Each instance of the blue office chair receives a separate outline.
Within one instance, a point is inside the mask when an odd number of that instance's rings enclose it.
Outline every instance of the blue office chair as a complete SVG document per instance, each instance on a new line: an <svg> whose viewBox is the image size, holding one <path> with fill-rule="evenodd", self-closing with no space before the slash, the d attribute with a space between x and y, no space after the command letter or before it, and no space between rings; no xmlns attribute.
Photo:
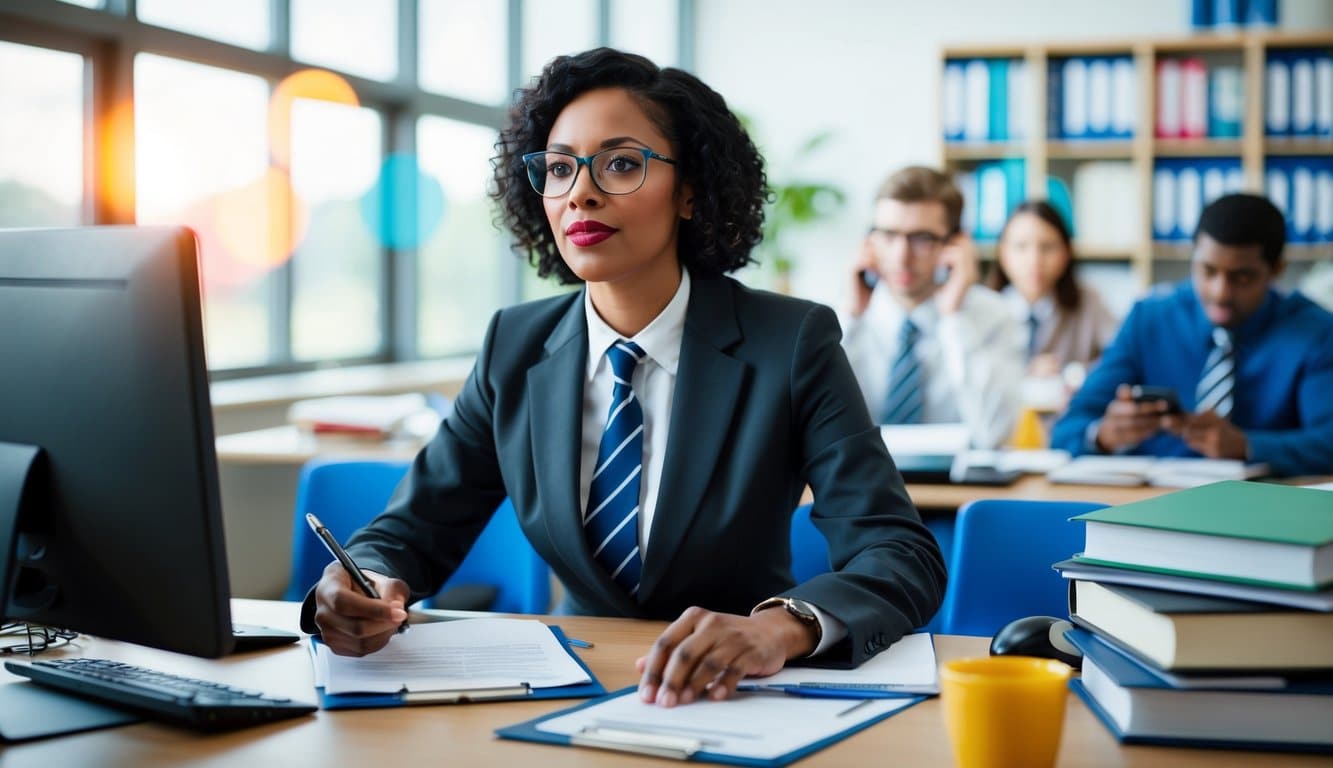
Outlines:
<svg viewBox="0 0 1333 768"><path fill-rule="evenodd" d="M968 503L958 512L949 583L942 611L941 633L989 636L1014 619L1032 615L1068 616L1067 582L1050 566L1083 550L1085 525L1079 521L1070 522L1068 518L1107 506L1095 503L1050 501L984 500Z"/></svg>
<svg viewBox="0 0 1333 768"><path fill-rule="evenodd" d="M310 530L304 519L307 512L313 512L339 541L344 541L383 510L409 465L406 460L345 460L316 458L304 465L299 481L293 528L293 555L289 584L283 599L300 600L319 579L331 556ZM440 596L445 607L478 607L500 612L523 613L547 613L550 607L549 569L532 548L518 524L512 504L507 498L498 508L456 572L446 582ZM449 604L449 593L466 600L479 594L487 601L477 605Z"/></svg>
<svg viewBox="0 0 1333 768"><path fill-rule="evenodd" d="M817 575L832 570L828 552L827 540L810 519L812 504L805 504L798 507L793 514L791 529L791 543L792 571L796 583L802 583ZM939 544L947 569L953 541L954 522L952 517L926 517L924 522ZM938 632L943 611L941 610L921 631Z"/></svg>

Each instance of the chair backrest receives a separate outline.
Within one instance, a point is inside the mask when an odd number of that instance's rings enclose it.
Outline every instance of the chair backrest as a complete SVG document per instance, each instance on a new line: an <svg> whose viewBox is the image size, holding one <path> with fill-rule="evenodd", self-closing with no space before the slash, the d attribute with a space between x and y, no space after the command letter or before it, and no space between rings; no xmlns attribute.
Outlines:
<svg viewBox="0 0 1333 768"><path fill-rule="evenodd" d="M1050 565L1083 550L1085 525L1079 521L1069 521L1070 517L1107 506L1095 503L1052 501L984 500L967 503L958 513L950 577L942 612L941 633L989 636L1014 619L1032 615L1067 616L1067 583Z"/></svg>
<svg viewBox="0 0 1333 768"><path fill-rule="evenodd" d="M303 467L299 481L293 527L293 551L290 580L284 599L299 601L318 580L331 557L305 523L305 513L313 512L339 541L345 541L382 511L409 467L407 460L347 460L315 458ZM550 606L549 569L532 548L518 524L513 506L507 498L498 508L458 569L443 588L480 583L496 586L498 595L490 610L519 613L548 613Z"/></svg>
<svg viewBox="0 0 1333 768"><path fill-rule="evenodd" d="M792 516L790 539L791 544L792 572L797 584L803 583L813 577L831 570L827 541L823 534L816 528L810 518L812 504L805 504L798 507Z"/></svg>

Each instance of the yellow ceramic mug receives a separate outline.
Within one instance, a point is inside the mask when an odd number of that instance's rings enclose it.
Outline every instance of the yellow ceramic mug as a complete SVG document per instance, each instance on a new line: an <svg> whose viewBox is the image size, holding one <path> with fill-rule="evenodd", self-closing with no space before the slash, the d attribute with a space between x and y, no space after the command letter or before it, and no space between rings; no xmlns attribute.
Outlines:
<svg viewBox="0 0 1333 768"><path fill-rule="evenodd" d="M944 663L940 669L941 692L947 727L957 764L962 768L1048 768L1055 764L1063 725L1070 667L1058 661L1031 657L1009 656L958 659Z"/></svg>

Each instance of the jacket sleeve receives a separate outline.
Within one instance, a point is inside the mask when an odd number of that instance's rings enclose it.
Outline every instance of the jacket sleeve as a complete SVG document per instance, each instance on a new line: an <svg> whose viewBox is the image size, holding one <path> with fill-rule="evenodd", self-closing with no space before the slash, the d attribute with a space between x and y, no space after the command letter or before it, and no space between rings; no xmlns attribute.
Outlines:
<svg viewBox="0 0 1333 768"><path fill-rule="evenodd" d="M501 312L493 316L474 367L454 403L453 411L442 423L435 437L418 453L384 512L350 538L346 550L361 568L401 579L409 585L412 602L434 594L458 567L505 496L492 430L494 394L489 387L489 365ZM315 633L313 587L304 600L301 617L302 630Z"/></svg>
<svg viewBox="0 0 1333 768"><path fill-rule="evenodd" d="M1297 409L1300 415L1300 427L1284 430L1246 430L1250 461L1267 463L1274 474L1288 476L1333 474L1333 365L1333 336L1325 334L1307 347L1308 354L1297 389Z"/></svg>
<svg viewBox="0 0 1333 768"><path fill-rule="evenodd" d="M809 311L798 334L790 381L794 427L801 445L802 473L816 496L811 519L827 539L832 569L785 593L816 605L846 625L847 636L812 661L833 666L856 666L923 624L935 614L942 600L946 577L941 551L910 500L877 428L873 425L839 341L840 333L834 313L821 305Z"/></svg>
<svg viewBox="0 0 1333 768"><path fill-rule="evenodd" d="M1139 347L1140 343L1139 326L1143 321L1141 308L1137 305L1130 313L1120 330L1097 364L1091 370L1082 387L1071 400L1067 410L1054 426L1050 442L1052 448L1065 450L1074 455L1092 452L1086 438L1089 426L1103 417L1107 406L1114 399L1118 385L1140 383L1143 377Z"/></svg>

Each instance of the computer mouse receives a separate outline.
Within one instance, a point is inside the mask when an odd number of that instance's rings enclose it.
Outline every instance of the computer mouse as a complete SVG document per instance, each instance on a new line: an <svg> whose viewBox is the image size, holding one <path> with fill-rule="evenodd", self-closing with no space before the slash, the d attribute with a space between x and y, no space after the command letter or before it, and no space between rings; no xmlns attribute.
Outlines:
<svg viewBox="0 0 1333 768"><path fill-rule="evenodd" d="M1081 669L1082 653L1064 637L1064 632L1074 627L1069 621L1051 616L1030 616L1013 621L1001 628L992 639L990 646L990 654L996 656L1013 655L1032 656L1058 660L1076 669Z"/></svg>

